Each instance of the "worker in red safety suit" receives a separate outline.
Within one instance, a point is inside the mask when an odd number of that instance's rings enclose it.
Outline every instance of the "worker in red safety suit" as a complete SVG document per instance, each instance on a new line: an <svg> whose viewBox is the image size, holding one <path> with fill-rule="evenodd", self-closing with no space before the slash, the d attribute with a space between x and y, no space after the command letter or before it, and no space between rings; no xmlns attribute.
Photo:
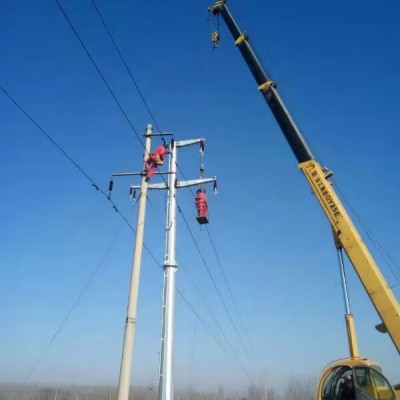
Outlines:
<svg viewBox="0 0 400 400"><path fill-rule="evenodd" d="M155 149L155 150L148 158L145 162L146 181L149 181L151 177L155 172L156 171L158 166L164 164L164 157L166 154L170 154L170 151L168 151L168 146L167 144L163 144Z"/></svg>
<svg viewBox="0 0 400 400"><path fill-rule="evenodd" d="M202 189L198 189L196 192L195 202L197 210L198 217L203 217L207 216L208 210L208 206L206 200L206 196L205 191L204 193Z"/></svg>

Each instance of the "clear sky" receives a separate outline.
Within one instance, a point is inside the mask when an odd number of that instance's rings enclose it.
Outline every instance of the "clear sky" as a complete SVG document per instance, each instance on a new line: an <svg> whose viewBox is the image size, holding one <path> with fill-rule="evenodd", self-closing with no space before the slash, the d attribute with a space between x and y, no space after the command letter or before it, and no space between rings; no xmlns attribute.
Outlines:
<svg viewBox="0 0 400 400"><path fill-rule="evenodd" d="M298 168L289 148L221 20L221 46L212 50L206 1L96 1L159 125L179 139L206 136L207 146L204 160L196 148L181 150L179 164L187 178L198 178L200 162L205 162L206 174L219 176L219 195L214 199L209 191L210 220L209 230L238 308L232 304L206 230L197 225L192 194L187 190L179 192L179 202L210 269L251 353L246 357L182 219L178 219L177 253L179 265L177 285L210 328L206 330L179 296L176 309L176 386L185 387L191 383L197 388L245 387L250 383L235 360L223 353L209 332L223 342L227 339L256 383L272 385L294 375L316 376L329 361L348 355L343 316L344 312L337 260L329 226ZM32 365L38 365L29 380L48 383L117 384L134 235L104 199L1 91L0 94L1 167L2 203L0 210L1 320L0 381L24 382ZM400 4L396 1L282 1L232 0L228 4L240 27L247 32L317 158L335 172L335 182L369 227L374 237L398 264L389 269L370 240L366 240L399 300L400 255L398 202L400 185L398 159L400 115ZM0 83L96 182L106 189L111 172L140 170L143 149L53 0L0 2L1 44ZM140 134L151 120L116 53L90 1L62 2L71 20ZM154 385L157 378L162 288L162 273L146 252L143 258L133 376L135 383ZM373 327L380 320L351 268L347 263L352 310L355 315L361 353L379 361L392 381L400 381L400 359L388 337L377 333ZM153 192L149 198L145 243L162 264L164 255L165 193ZM138 180L123 179L116 181L113 196L121 211L135 224L137 215L128 198L128 186ZM47 344L103 256L104 262L53 343Z"/></svg>

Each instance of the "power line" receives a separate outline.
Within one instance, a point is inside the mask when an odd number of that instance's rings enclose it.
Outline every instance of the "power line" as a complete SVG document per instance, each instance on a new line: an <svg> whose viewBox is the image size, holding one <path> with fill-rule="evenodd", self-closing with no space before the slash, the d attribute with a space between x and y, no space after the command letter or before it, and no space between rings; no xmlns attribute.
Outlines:
<svg viewBox="0 0 400 400"><path fill-rule="evenodd" d="M102 79L102 80L107 87L114 100L115 100L121 112L123 113L129 124L144 147L144 143L140 139L138 135L136 130L124 111L114 92L113 92L99 68L94 60L94 59L83 42L66 13L58 0L55 0L58 6L66 20L67 20L68 24L82 46L90 60ZM165 177L162 176L163 181L166 183ZM121 53L118 48L119 55ZM225 305L225 309L227 309L226 304ZM233 322L231 315L230 318ZM95 10L98 10L97 6ZM101 16L100 12L98 16ZM138 85L135 83L136 87ZM123 58L121 54L122 60ZM108 28L107 29L109 32ZM179 209L179 204L178 207ZM195 241L194 237L193 238Z"/></svg>
<svg viewBox="0 0 400 400"><path fill-rule="evenodd" d="M234 322L226 303L223 298L217 287L215 280L210 271L208 267L204 257L202 254L200 247L197 242L182 211L177 201L177 206L183 217L187 228L194 243L203 262L206 267L208 274L213 284L217 291L218 295L225 310L233 326L241 344L248 356L250 356L249 348L245 345L243 340ZM245 327L241 320L239 312L227 279L219 257L214 243L212 239L209 231L207 227L206 227L217 261L223 276L229 293L237 313L239 317L238 319L242 329L247 337L247 340L250 344L249 336ZM184 180L188 181L178 163L174 161ZM193 196L195 195L191 187L188 187Z"/></svg>
<svg viewBox="0 0 400 400"><path fill-rule="evenodd" d="M116 205L107 194L73 158L55 141L13 97L0 85L1 90L28 119L33 123L52 144L57 150L61 152L64 157L91 183L93 187L105 197L110 203L113 208L128 226L135 235L136 231L125 216L121 213ZM106 257L104 256L91 275L71 307L65 315L57 329L53 335L48 345L40 357L40 360L60 333L67 320L75 308L78 304L80 299L87 289ZM226 348L221 343L198 313L179 289L177 289L178 294L183 298L185 302L223 351L228 355ZM144 244L144 248L153 260L162 268L162 267L152 253L146 244ZM28 374L31 375L37 367L36 363ZM246 376L250 376L246 370ZM233 356L235 359L235 353L233 352ZM243 365L239 366L243 370ZM183 215L182 211L180 210L181 214ZM241 361L235 360L239 363Z"/></svg>
<svg viewBox="0 0 400 400"><path fill-rule="evenodd" d="M0 85L0 88L3 92L17 107L47 138L70 162L81 172L81 174L85 176L87 180L89 180L96 189L99 190L98 186L90 176L81 168L79 164L72 159L54 139L39 125L11 95Z"/></svg>
<svg viewBox="0 0 400 400"><path fill-rule="evenodd" d="M153 114L150 109L142 93L131 72L129 67L126 62L116 42L101 13L94 0L91 1L98 15L102 22L104 27L108 34L116 50L128 73L144 104L155 124L159 131L162 132L158 125ZM55 0L63 14L67 20L69 25L75 34L98 72L112 95L114 99L130 124L130 125L134 130L133 126L123 110L123 109L104 77L88 50L63 9L58 0ZM227 306L221 295L220 297L223 303L224 308L236 331L238 331L234 323L233 319ZM175 162L176 164L184 179L185 179L183 172L179 165ZM247 348L240 337L240 340L245 349ZM210 277L212 278L214 285L216 285L214 280L209 270ZM164 181L164 183L166 178L162 177ZM140 142L144 145L142 141ZM196 239L193 237L194 241ZM198 247L197 242L196 245Z"/></svg>
<svg viewBox="0 0 400 400"><path fill-rule="evenodd" d="M214 335L205 322L200 316L197 312L188 301L181 291L177 287L177 292L182 298L186 304L192 311L194 314L206 329L213 338L218 345L224 352L227 356L231 356L229 354L218 338ZM254 381L250 373L237 356L235 352L231 352L233 353L231 355L233 359L237 364L244 374L249 380L251 384L255 386Z"/></svg>
<svg viewBox="0 0 400 400"><path fill-rule="evenodd" d="M104 83L107 87L110 93L117 104L119 109L123 114L125 118L134 132L136 136L144 148L144 144L140 138L136 130L131 122L128 117L110 86L102 73L85 45L73 25L71 21L68 17L66 13L58 0L55 0L60 10L67 21L71 29L79 41L96 70L99 74ZM230 312L220 292L210 271L207 265L207 268L209 275L212 280L226 312L238 336L243 348L247 351L247 349L242 339L234 322ZM187 226L198 250L204 263L204 258L192 233L185 217L178 204L178 208L185 220ZM122 54L119 50L118 45L116 47L123 60ZM166 180L163 176L162 178L166 184ZM99 11L97 7L95 7L97 11ZM134 86L137 86L136 81ZM182 171L177 164L180 171ZM101 16L100 12L98 16ZM107 28L108 32L110 30Z"/></svg>
<svg viewBox="0 0 400 400"><path fill-rule="evenodd" d="M254 381L249 372L237 356L237 355L233 348L229 346L231 353L230 355L228 351L218 338L213 332L205 321L192 305L187 298L179 288L180 287L176 287L176 291L181 297L185 303L204 327L216 343L227 356L232 358L237 364L244 374L249 380L253 385ZM147 252L160 269L163 270L163 266L154 256L147 246L144 243L144 247ZM229 341L226 342L229 344Z"/></svg>
<svg viewBox="0 0 400 400"><path fill-rule="evenodd" d="M156 126L159 131L161 132L156 120L148 105L125 60L120 49L116 42L101 13L94 0L92 0L92 4L96 11L117 52L127 71L145 106ZM106 85L114 99L117 103L120 109L124 114L125 117L136 134L138 138L142 144L144 146L135 129L124 111L115 94L110 87L90 53L77 32L58 0L55 0L57 4L67 21L69 25L78 39L92 63L101 77L103 81ZM175 163L181 174L184 179L186 179L184 174L178 163L175 160ZM162 177L165 183L166 183L165 179L166 178ZM194 194L191 188L190 189L192 194ZM179 211L183 214L181 210ZM196 239L193 237L194 241ZM226 308L226 305L223 307ZM230 288L229 291L231 293ZM232 320L231 315L230 318Z"/></svg>
<svg viewBox="0 0 400 400"><path fill-rule="evenodd" d="M43 134L50 142L53 146L57 148L66 159L87 179L95 189L105 197L110 203L112 207L120 216L130 228L134 231L134 229L131 225L127 219L119 210L115 203L106 193L73 158L41 127L25 109L17 102L15 98L8 93L1 85L0 88L3 92L15 105Z"/></svg>
<svg viewBox="0 0 400 400"><path fill-rule="evenodd" d="M180 212L191 237L193 241L201 259L203 264L205 267L209 277L211 280L219 298L232 325L242 347L247 355L249 355L248 350L236 325L229 310L225 301L212 274L204 257L196 240L184 214L183 214L179 204L177 204L179 212Z"/></svg>
<svg viewBox="0 0 400 400"><path fill-rule="evenodd" d="M217 261L217 264L219 267L224 280L225 284L233 305L239 318L239 324L241 327L249 343L250 343L250 338L248 332L242 319L236 301L234 297L229 283L224 269L218 253L215 244L207 225L206 226L206 230L211 244Z"/></svg>
<svg viewBox="0 0 400 400"><path fill-rule="evenodd" d="M242 346L248 355L247 347L244 344L239 333L225 302L212 275L196 240L188 224L187 220L178 203L177 199L175 199L179 212L181 213L187 228L203 262L207 270L209 276L212 281L227 314L238 336ZM220 331L232 354L233 359L235 360L244 374L255 387L254 382L250 373L238 357L234 347L233 347L218 321L214 316L214 314L210 308L206 306L207 308ZM200 317L198 313L193 308L180 290L177 287L177 291L191 310L205 327L223 351L224 353L229 355L224 347L205 322ZM155 262L159 265L160 268L163 268L154 257L150 254ZM201 292L193 279L193 283L200 294ZM185 180L187 179L183 176ZM203 300L205 304L207 303Z"/></svg>
<svg viewBox="0 0 400 400"><path fill-rule="evenodd" d="M206 297L200 289L196 282L194 278L189 274L190 275L192 284L195 288L205 306L213 321L217 327L223 339L227 344L230 350L234 353L236 352L234 347L226 334L223 329L219 321L208 302Z"/></svg>
<svg viewBox="0 0 400 400"><path fill-rule="evenodd" d="M227 344L227 345L232 352L235 353L235 349L221 325L220 322L216 316L207 300L207 297L204 295L196 281L190 273L190 270L185 270L188 271L191 283L195 288L200 298L211 317L223 339Z"/></svg>
<svg viewBox="0 0 400 400"><path fill-rule="evenodd" d="M250 343L249 335L242 321L238 308L228 281L223 267L215 245L207 225L206 226L206 230L215 255L217 260L217 263L219 267L223 277L226 286L230 297L236 312L238 316L239 323L246 337L248 342ZM184 180L188 181L187 180L182 170L176 160L175 163L182 176ZM191 187L188 187L193 196L195 195ZM196 246L200 252L200 247L196 245ZM188 227L188 224L185 225ZM193 239L193 234L192 237Z"/></svg>
<svg viewBox="0 0 400 400"><path fill-rule="evenodd" d="M43 359L47 352L58 336L61 332L67 321L85 293L93 280L114 246L118 238L122 231L122 225L114 237L101 258L81 289L70 307L63 317L60 323L54 332L51 338L29 371L25 381L27 383L34 373L40 363Z"/></svg>
<svg viewBox="0 0 400 400"><path fill-rule="evenodd" d="M161 134L161 130L159 126L142 93L138 85L131 72L131 71L116 42L101 13L94 0L92 0L92 4L96 11L111 41L127 71L139 95L149 114L155 125Z"/></svg>
<svg viewBox="0 0 400 400"><path fill-rule="evenodd" d="M227 314L229 319L232 324L242 346L248 356L250 356L249 348L245 344L234 322L231 314L217 286L214 278L212 275L199 246L191 230L186 218L177 202L178 209L182 215L183 219L192 239L205 266L209 276L215 288L223 306ZM249 337L246 329L241 321L240 314L238 313L238 309L228 282L214 243L212 239L209 231L207 227L206 227L213 249L217 259L217 262L221 270L223 276L231 298L237 313L239 317L238 319L242 329L244 331L249 343ZM178 163L174 161L184 180L188 181ZM188 187L193 196L195 195L191 187Z"/></svg>
<svg viewBox="0 0 400 400"><path fill-rule="evenodd" d="M365 233L378 252L381 256L384 262L392 273L395 279L396 283L392 284L391 287L397 286L400 282L400 273L396 270L400 270L399 266L393 258L387 252L378 240L376 240L372 232L365 221L357 211L352 205L346 197L344 193L336 183L334 183L341 197L348 208L353 214L359 222Z"/></svg>
<svg viewBox="0 0 400 400"><path fill-rule="evenodd" d="M102 73L94 59L81 38L76 30L73 25L71 21L58 0L55 1L66 20L68 24L80 43L93 65L103 81L124 117L135 134L137 138L144 148L145 148L144 144L138 132L133 125L115 94Z"/></svg>

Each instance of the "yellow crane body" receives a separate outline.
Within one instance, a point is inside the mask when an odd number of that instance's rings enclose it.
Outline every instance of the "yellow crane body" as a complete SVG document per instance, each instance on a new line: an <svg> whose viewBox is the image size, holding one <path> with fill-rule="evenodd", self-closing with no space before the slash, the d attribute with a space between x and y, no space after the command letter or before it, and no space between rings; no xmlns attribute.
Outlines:
<svg viewBox="0 0 400 400"><path fill-rule="evenodd" d="M400 307L392 292L370 253L356 229L341 202L335 192L332 183L326 178L322 167L314 160L299 163L299 168L302 170L331 225L334 230L366 291L374 306L386 327L389 334L399 353L400 351Z"/></svg>

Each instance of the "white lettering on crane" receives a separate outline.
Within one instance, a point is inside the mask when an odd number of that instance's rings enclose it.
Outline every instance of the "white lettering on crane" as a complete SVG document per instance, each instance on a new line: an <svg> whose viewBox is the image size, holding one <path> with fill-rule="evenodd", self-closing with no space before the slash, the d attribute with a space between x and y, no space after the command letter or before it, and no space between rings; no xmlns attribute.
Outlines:
<svg viewBox="0 0 400 400"><path fill-rule="evenodd" d="M325 203L331 211L334 217L339 217L341 214L337 206L326 188L325 184L325 180L321 180L318 176L318 172L314 170L311 174L311 176L313 180L318 188L323 198Z"/></svg>

